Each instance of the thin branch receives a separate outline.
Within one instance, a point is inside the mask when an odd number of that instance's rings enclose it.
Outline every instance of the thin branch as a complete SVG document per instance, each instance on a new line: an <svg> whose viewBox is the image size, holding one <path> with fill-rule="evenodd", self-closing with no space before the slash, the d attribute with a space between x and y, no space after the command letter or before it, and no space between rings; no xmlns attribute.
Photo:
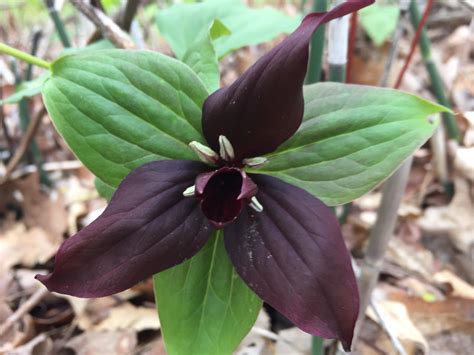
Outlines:
<svg viewBox="0 0 474 355"><path fill-rule="evenodd" d="M7 165L5 171L5 175L1 179L0 183L7 182L5 181L9 180L12 174L20 162L27 151L30 144L31 143L38 128L40 126L41 120L46 113L46 109L44 106L33 119L30 123L24 136L22 139L18 148L14 155Z"/></svg>
<svg viewBox="0 0 474 355"><path fill-rule="evenodd" d="M418 29L421 28L421 35L419 41L421 52L426 69L428 72L431 83L431 90L436 97L438 102L446 107L451 108L451 104L446 95L443 83L438 70L431 56L431 45L426 30L422 24L423 17L421 19L417 3L415 0L411 0L409 8L411 21L413 26ZM447 131L448 137L459 142L461 141L461 135L455 118L453 114L449 112L445 112L443 115L443 121Z"/></svg>
<svg viewBox="0 0 474 355"><path fill-rule="evenodd" d="M13 314L8 317L4 323L0 325L0 338L4 334L19 320L27 313L33 309L39 302L41 302L44 297L49 294L49 291L45 288L42 287L35 292L31 297L16 310Z"/></svg>
<svg viewBox="0 0 474 355"><path fill-rule="evenodd" d="M412 41L408 57L405 61L404 65L399 74L396 82L394 86L397 90L399 88L403 79L404 75L410 64L415 51L429 14L433 5L433 0L428 0L422 17L419 23L414 37Z"/></svg>
<svg viewBox="0 0 474 355"><path fill-rule="evenodd" d="M357 12L351 13L350 22L349 32L348 45L348 56L346 72L346 82L351 83L352 70L354 62L354 53L356 37L358 24L358 16Z"/></svg>
<svg viewBox="0 0 474 355"><path fill-rule="evenodd" d="M97 8L85 3L80 0L71 0L72 4L92 22L93 22L100 31L102 33L103 37L111 41L115 45L119 48L128 49L133 49L136 47L134 43L128 35L109 17Z"/></svg>

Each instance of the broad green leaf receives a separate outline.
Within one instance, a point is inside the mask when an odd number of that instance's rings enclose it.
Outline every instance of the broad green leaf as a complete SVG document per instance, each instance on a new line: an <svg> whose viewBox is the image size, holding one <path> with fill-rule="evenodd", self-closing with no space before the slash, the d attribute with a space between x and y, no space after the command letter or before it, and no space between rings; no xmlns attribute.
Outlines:
<svg viewBox="0 0 474 355"><path fill-rule="evenodd" d="M228 258L223 241L223 234L221 230L214 235L203 249L195 256L183 264L158 274L154 276L156 300L167 351L168 355L194 354L219 355L231 354L254 324L262 304L260 300L238 276Z"/></svg>
<svg viewBox="0 0 474 355"><path fill-rule="evenodd" d="M11 104L20 102L24 98L31 97L40 94L44 83L49 77L49 72L46 72L37 78L33 80L29 81L23 83L18 86L16 92L5 99L0 101L0 106L7 104Z"/></svg>
<svg viewBox="0 0 474 355"><path fill-rule="evenodd" d="M213 41L218 38L229 35L230 31L218 20L214 20L210 27L201 32L197 37L195 41L188 49L181 60L196 72L195 73L202 79L210 94L220 87L220 77L218 60L214 46Z"/></svg>
<svg viewBox="0 0 474 355"><path fill-rule="evenodd" d="M61 57L52 64L52 77L45 83L43 91L44 100L55 126L77 156L91 171L105 183L115 187L133 169L149 161L161 159L197 159L187 144L194 140L205 143L201 131L201 111L202 105L208 94L202 83L188 66L174 59L157 53L144 51L102 50Z"/></svg>
<svg viewBox="0 0 474 355"><path fill-rule="evenodd" d="M270 40L282 33L292 32L298 25L301 19L300 17L291 17L273 8L268 7L256 9L249 8L240 0L210 0L194 4L177 4L165 9L157 10L157 21L160 32L168 42L178 58L182 58L188 49L193 44L197 34L208 28L215 19L219 19L231 32L230 36L221 37L215 41L216 54L219 58L232 51L245 46L262 43Z"/></svg>
<svg viewBox="0 0 474 355"><path fill-rule="evenodd" d="M438 122L431 122L427 116L447 109L410 94L390 89L333 83L319 83L304 88L305 104L305 119L296 134L279 147L277 151L268 155L270 162L262 168L253 172L272 175L290 183L305 189L329 205L343 204L361 196L375 187L392 174L401 163L426 141L434 132Z"/></svg>
<svg viewBox="0 0 474 355"><path fill-rule="evenodd" d="M115 187L113 186L109 185L97 177L96 177L94 181L95 186L97 191L101 197L105 198L108 202L111 199L115 191Z"/></svg>
<svg viewBox="0 0 474 355"><path fill-rule="evenodd" d="M365 8L359 11L359 16L361 24L369 36L377 46L381 45L391 37L397 25L399 14L399 7L398 2L395 4L377 2L372 5Z"/></svg>

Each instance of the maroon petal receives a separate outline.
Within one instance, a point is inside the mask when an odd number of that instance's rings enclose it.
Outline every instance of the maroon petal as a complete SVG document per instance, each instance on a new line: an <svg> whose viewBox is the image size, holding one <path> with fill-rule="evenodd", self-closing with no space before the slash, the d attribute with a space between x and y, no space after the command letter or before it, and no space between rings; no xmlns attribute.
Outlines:
<svg viewBox="0 0 474 355"><path fill-rule="evenodd" d="M183 197L183 191L194 183L195 177L206 169L205 165L196 162L171 160L148 163L131 172L120 185L107 208L99 218L63 243L56 256L54 272L47 276L41 275L36 276L49 290L80 297L97 297L106 296L126 289L153 274L178 264L194 255L205 243L211 234L211 227L200 210L196 199Z"/></svg>
<svg viewBox="0 0 474 355"><path fill-rule="evenodd" d="M243 207L257 192L257 186L245 172L235 167L223 167L214 171L201 174L196 178L196 196L201 202L201 208L204 214L216 228L222 228L236 219L240 213Z"/></svg>
<svg viewBox="0 0 474 355"><path fill-rule="evenodd" d="M236 81L231 86L218 90L205 101L203 109L203 132L208 143L217 152L219 147L218 142L219 135L224 135L229 139L234 148L237 160L244 158L262 155L273 151L297 130L302 120L304 106L302 88L308 61L308 48L313 32L321 25L333 19L338 18L372 4L375 0L350 0L327 12L313 13L305 17L300 26L282 42L261 58Z"/></svg>
<svg viewBox="0 0 474 355"><path fill-rule="evenodd" d="M265 301L284 315L302 330L317 336L340 339L346 350L350 349L355 322L357 318L359 306L358 290L349 255L343 241L338 223L330 209L304 190L267 176L251 176L260 188L257 197L263 207L263 212L256 212L249 208L245 208L236 222L225 228L225 244L231 260L242 279Z"/></svg>

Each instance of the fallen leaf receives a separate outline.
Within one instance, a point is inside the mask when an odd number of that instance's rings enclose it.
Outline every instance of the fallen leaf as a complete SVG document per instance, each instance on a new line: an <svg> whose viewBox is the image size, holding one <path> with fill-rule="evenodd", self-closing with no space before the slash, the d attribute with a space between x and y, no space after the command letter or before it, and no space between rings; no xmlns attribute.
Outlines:
<svg viewBox="0 0 474 355"><path fill-rule="evenodd" d="M451 285L452 289L451 295L454 296L461 297L461 298L474 300L474 287L470 285L466 282L451 272L452 271L445 270L435 274L433 278L435 282L443 283L447 283Z"/></svg>
<svg viewBox="0 0 474 355"><path fill-rule="evenodd" d="M96 355L100 354L115 355L127 355L134 354L137 345L137 341L135 332L131 330L123 330L119 331L87 332L73 338L66 344L66 348L74 350L76 355Z"/></svg>
<svg viewBox="0 0 474 355"><path fill-rule="evenodd" d="M44 230L38 227L27 229L23 223L18 222L6 230L0 230L0 272L7 272L13 265L21 265L31 267L39 263L44 263L50 259L55 253L59 247L60 241L54 238Z"/></svg>
<svg viewBox="0 0 474 355"><path fill-rule="evenodd" d="M373 300L381 317L385 325L402 344L409 354L414 354L420 351L426 354L428 351L428 344L422 333L419 330L413 323L408 313L405 305L401 303L387 300ZM381 324L381 321L372 308L369 307L367 314L371 319L380 324ZM392 345L388 343L384 347L384 349L388 349L392 348Z"/></svg>

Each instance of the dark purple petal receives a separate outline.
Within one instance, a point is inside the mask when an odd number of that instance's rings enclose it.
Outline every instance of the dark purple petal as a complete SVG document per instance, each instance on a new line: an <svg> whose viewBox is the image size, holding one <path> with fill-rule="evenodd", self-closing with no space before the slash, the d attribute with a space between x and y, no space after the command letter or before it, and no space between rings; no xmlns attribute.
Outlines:
<svg viewBox="0 0 474 355"><path fill-rule="evenodd" d="M296 30L282 42L261 58L230 86L217 91L205 101L203 111L203 131L206 139L211 148L218 152L218 135L224 135L229 139L234 148L237 160L262 155L273 151L297 130L302 120L304 106L302 88L308 61L308 47L313 32L322 24L360 9L371 4L375 0L350 0L325 13L313 13L307 16Z"/></svg>
<svg viewBox="0 0 474 355"><path fill-rule="evenodd" d="M359 308L358 290L349 254L344 244L338 223L331 210L321 202L305 191L272 177L252 176L259 188L257 198L263 206L263 211L259 213L245 207L236 222L225 228L225 244L231 260L242 279L265 301L284 315L302 330L317 336L340 339L346 350L350 349L354 327Z"/></svg>
<svg viewBox="0 0 474 355"><path fill-rule="evenodd" d="M201 202L201 208L204 214L216 228L221 228L235 220L240 213L243 207L257 192L257 186L244 171L234 167L222 167L222 168L209 172L201 174L196 178L196 196Z"/></svg>
<svg viewBox="0 0 474 355"><path fill-rule="evenodd" d="M200 250L209 237L212 229L200 210L198 202L195 198L186 198L182 195L184 190L194 183L195 177L206 169L206 165L196 162L171 160L148 163L131 172L120 185L107 208L98 219L64 242L56 255L54 272L47 276L41 275L36 276L51 291L82 297L97 297L106 296L126 289L149 276L178 264L191 257Z"/></svg>

